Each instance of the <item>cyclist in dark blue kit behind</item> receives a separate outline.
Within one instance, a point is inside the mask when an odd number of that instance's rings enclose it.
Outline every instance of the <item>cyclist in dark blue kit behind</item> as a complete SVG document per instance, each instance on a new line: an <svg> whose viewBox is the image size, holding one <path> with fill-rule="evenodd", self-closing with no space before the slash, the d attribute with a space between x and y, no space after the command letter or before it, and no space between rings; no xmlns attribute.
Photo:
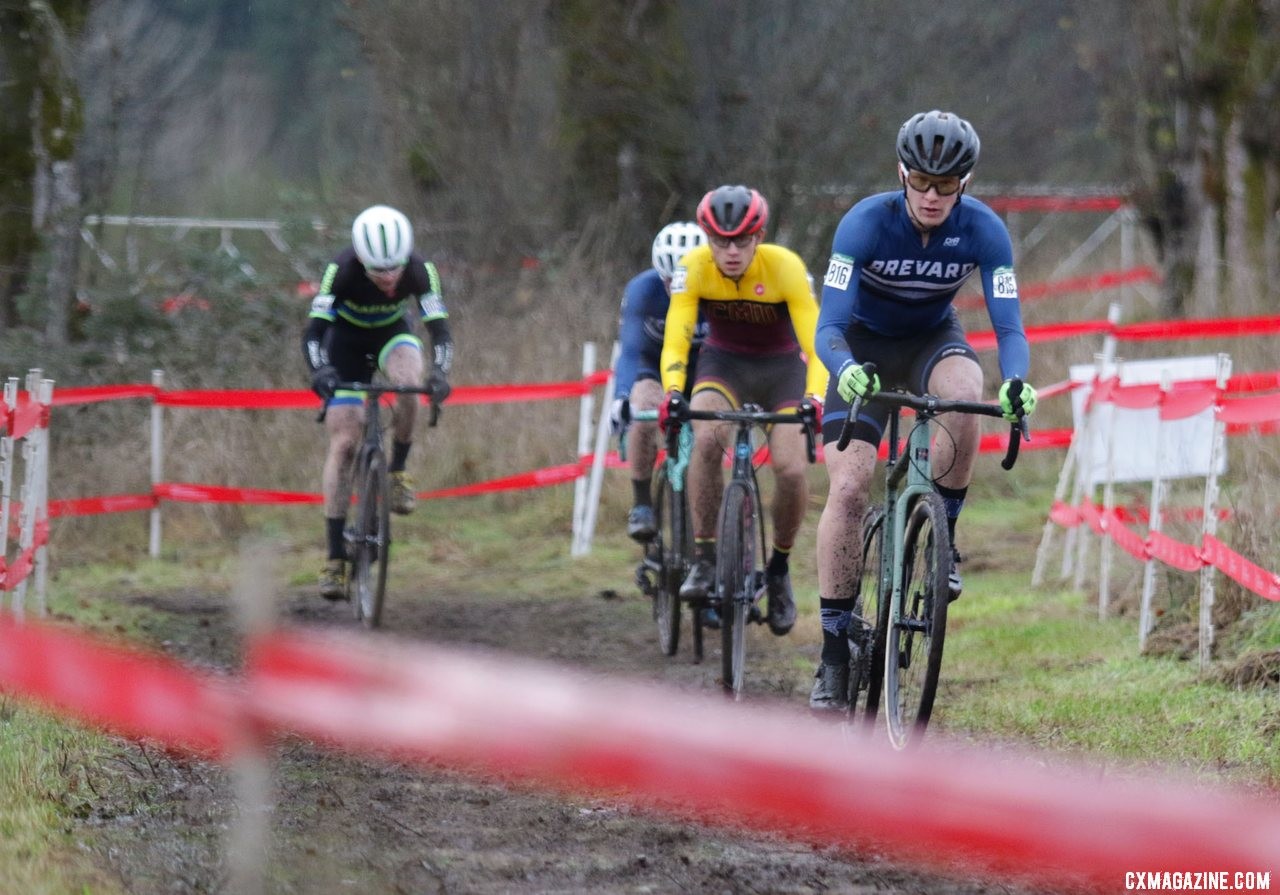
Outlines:
<svg viewBox="0 0 1280 895"><path fill-rule="evenodd" d="M633 492L633 505L627 520L628 536L645 543L656 536L655 514L651 504L652 473L658 452L658 426L656 421L632 421L632 411L657 411L665 398L661 385L660 362L667 314L670 302L669 287L677 262L690 250L706 242L703 230L694 222L674 222L660 229L652 244L652 268L633 277L625 287L620 310L619 332L620 352L614 368L615 388L611 417L614 434L627 433L627 452ZM706 320L699 320L690 357L691 367L696 363L697 347L705 336Z"/></svg>
<svg viewBox="0 0 1280 895"><path fill-rule="evenodd" d="M345 598L343 530L350 497L350 470L362 435L364 394L337 389L338 382L369 382L378 369L392 385L417 386L423 384L424 347L408 310L414 306L432 341L432 365L426 383L434 403L444 402L451 390L447 378L452 362L453 347L436 267L413 251L413 232L407 217L393 208L379 204L362 211L352 226L352 244L328 265L311 308L302 343L313 389L328 405L325 422L329 440L322 478L328 557L320 576L320 593L329 600ZM404 515L412 511L417 496L404 466L412 443L418 403L417 395L399 395L394 409L390 458L391 510Z"/></svg>
<svg viewBox="0 0 1280 895"><path fill-rule="evenodd" d="M861 527L888 411L873 404L860 410L848 448L841 453L834 448L855 397L869 398L883 386L959 400L982 401L984 377L975 352L968 343L952 304L957 292L976 268L980 270L987 310L996 335L1002 384L997 395L1007 420L1035 410L1036 390L1024 383L1020 396L1009 395L1009 380L1027 376L1030 351L1022 324L1010 239L1006 226L987 205L963 193L979 155L980 141L970 123L952 113L933 111L914 115L903 124L897 138L898 172L902 189L867 197L847 212L837 228L823 289L815 346L830 375L823 434L830 488L818 528L817 557L823 648L809 706L818 711L837 710L845 707L849 655L846 633L855 609L853 594L861 571ZM952 537L970 482L980 439L979 417L965 414L941 415L933 452L935 486L945 500ZM960 595L959 553L954 551L950 585L952 600ZM861 364L876 363L877 373L869 378Z"/></svg>

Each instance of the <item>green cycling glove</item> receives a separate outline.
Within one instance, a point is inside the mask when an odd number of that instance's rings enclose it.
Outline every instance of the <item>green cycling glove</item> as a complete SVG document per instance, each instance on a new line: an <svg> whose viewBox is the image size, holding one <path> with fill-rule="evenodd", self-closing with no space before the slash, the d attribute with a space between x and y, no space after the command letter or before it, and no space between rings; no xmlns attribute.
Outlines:
<svg viewBox="0 0 1280 895"><path fill-rule="evenodd" d="M839 375L837 382L837 391L841 398L852 403L856 397L866 400L880 390L880 382L878 374L868 375L862 367L855 363L849 363Z"/></svg>
<svg viewBox="0 0 1280 895"><path fill-rule="evenodd" d="M1004 419L1010 422L1017 422L1020 418L1032 416L1037 402L1037 394L1035 388L1028 383L1023 382L1019 393L1015 395L1010 395L1010 388L1012 380L1004 380L998 392L999 402Z"/></svg>

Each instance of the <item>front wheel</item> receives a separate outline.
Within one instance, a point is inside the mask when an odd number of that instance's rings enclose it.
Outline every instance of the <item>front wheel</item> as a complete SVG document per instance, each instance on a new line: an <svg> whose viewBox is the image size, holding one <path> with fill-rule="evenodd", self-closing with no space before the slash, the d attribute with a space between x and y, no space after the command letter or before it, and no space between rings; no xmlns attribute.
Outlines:
<svg viewBox="0 0 1280 895"><path fill-rule="evenodd" d="M922 738L931 714L940 673L949 596L948 585L951 557L951 547L944 502L936 492L928 492L916 501L909 512L904 535L901 589L889 620L885 661L886 707L890 741L898 750L915 744Z"/></svg>
<svg viewBox="0 0 1280 895"><path fill-rule="evenodd" d="M884 554L884 509L876 505L868 510L863 522L862 567L855 594L855 606L848 633L850 660L848 711L851 722L861 713L863 723L867 726L873 725L878 712L883 681L888 605L887 595L891 587L891 580L886 583L887 564Z"/></svg>
<svg viewBox="0 0 1280 895"><path fill-rule="evenodd" d="M740 698L744 684L746 637L746 629L755 596L756 580L756 505L750 489L740 483L730 482L724 494L718 531L716 580L721 612L722 658L722 676L724 689L736 699Z"/></svg>
<svg viewBox="0 0 1280 895"><path fill-rule="evenodd" d="M379 627L384 602L390 546L390 527L388 479L385 457L379 450L369 455L359 487L354 530L353 581L352 605L354 616L370 629Z"/></svg>
<svg viewBox="0 0 1280 895"><path fill-rule="evenodd" d="M659 470L654 483L654 505L658 532L655 539L648 547L649 554L657 564L653 611L658 633L659 646L664 655L673 656L678 651L681 616L678 592L688 568L688 558L691 552L684 493L673 488L664 467Z"/></svg>

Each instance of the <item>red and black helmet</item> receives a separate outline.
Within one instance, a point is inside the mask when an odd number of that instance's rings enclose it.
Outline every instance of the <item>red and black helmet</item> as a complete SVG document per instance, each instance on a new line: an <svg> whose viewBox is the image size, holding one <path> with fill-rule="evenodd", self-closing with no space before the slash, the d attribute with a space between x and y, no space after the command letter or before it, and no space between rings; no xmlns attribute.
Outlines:
<svg viewBox="0 0 1280 895"><path fill-rule="evenodd" d="M698 224L710 235L728 238L754 234L762 230L768 222L768 203L758 191L741 185L723 185L707 193L698 205L696 216Z"/></svg>

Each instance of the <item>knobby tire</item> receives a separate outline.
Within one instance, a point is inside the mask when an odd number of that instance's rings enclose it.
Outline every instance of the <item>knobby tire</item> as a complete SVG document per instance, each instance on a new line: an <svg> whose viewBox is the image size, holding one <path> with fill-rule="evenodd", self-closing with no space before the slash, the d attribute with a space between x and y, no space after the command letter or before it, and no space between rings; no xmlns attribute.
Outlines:
<svg viewBox="0 0 1280 895"><path fill-rule="evenodd" d="M741 696L745 674L746 630L755 593L756 539L756 506L750 488L739 482L730 482L726 487L719 521L717 555L717 588L721 601L722 669L723 686L735 699Z"/></svg>
<svg viewBox="0 0 1280 895"><path fill-rule="evenodd" d="M660 648L664 655L671 656L676 654L679 644L681 617L679 590L687 570L690 550L684 494L671 487L665 468L660 468L655 478L653 504L657 520L657 536L649 548L658 565L653 609Z"/></svg>
<svg viewBox="0 0 1280 895"><path fill-rule="evenodd" d="M885 660L886 709L890 742L899 749L918 743L928 725L938 685L945 635L951 548L943 499L935 492L928 492L915 501L909 514L904 534L903 579L898 621L888 632Z"/></svg>
<svg viewBox="0 0 1280 895"><path fill-rule="evenodd" d="M874 724L878 712L883 682L888 606L887 593L892 584L884 585L884 509L876 505L868 510L863 522L862 569L855 594L855 613L849 626L850 666L848 698L848 713L851 721L857 720L859 715L865 727Z"/></svg>
<svg viewBox="0 0 1280 895"><path fill-rule="evenodd" d="M372 451L365 466L356 508L356 555L354 559L354 577L355 585L352 603L355 617L372 630L380 625L385 595L390 545L389 479L384 454L380 451Z"/></svg>

